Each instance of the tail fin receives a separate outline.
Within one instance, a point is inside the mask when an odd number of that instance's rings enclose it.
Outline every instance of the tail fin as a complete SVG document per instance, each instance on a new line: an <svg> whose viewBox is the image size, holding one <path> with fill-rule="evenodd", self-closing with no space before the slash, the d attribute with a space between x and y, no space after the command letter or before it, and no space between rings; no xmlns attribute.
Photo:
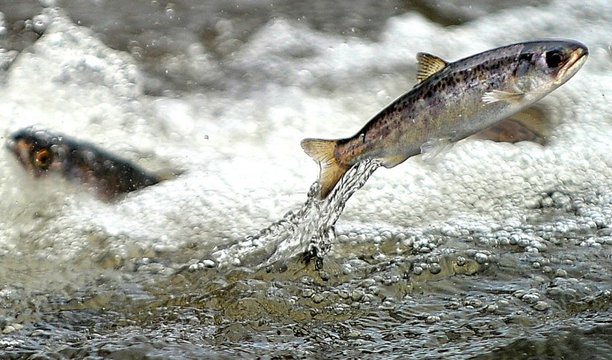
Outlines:
<svg viewBox="0 0 612 360"><path fill-rule="evenodd" d="M320 196L322 199L327 197L332 190L348 169L348 166L344 166L339 164L335 156L335 152L337 144L337 140L305 139L301 142L302 149L319 164L321 170L319 180L320 188Z"/></svg>

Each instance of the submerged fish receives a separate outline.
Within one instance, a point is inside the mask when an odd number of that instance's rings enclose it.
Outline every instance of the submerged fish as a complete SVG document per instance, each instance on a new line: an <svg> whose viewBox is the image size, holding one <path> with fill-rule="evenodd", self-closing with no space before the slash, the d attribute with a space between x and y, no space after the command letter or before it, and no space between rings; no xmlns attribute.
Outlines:
<svg viewBox="0 0 612 360"><path fill-rule="evenodd" d="M375 116L353 137L338 140L304 139L301 144L305 152L320 164L320 197L325 198L351 166L365 159L379 160L384 167L391 168L420 153L437 150L483 130L520 111L537 101L570 79L582 66L589 54L586 46L576 41L565 40L561 41L539 41L520 43L497 48L450 63L430 54L421 53L417 54L418 65L417 82L413 89L397 99ZM521 124L515 123L503 130L505 131Z"/></svg>
<svg viewBox="0 0 612 360"><path fill-rule="evenodd" d="M82 183L95 190L99 198L106 200L110 200L120 194L137 190L160 182L168 177L149 173L136 165L102 150L91 144L75 140L59 134L53 134L45 130L30 127L18 131L11 136L6 145L9 150L13 152L24 168L34 176L39 177L52 173L59 173L69 180Z"/></svg>

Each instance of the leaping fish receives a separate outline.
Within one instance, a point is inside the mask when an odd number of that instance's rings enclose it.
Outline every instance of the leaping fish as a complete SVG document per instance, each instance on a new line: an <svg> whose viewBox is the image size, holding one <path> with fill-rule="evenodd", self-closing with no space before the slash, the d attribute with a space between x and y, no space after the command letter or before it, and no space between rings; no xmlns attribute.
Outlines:
<svg viewBox="0 0 612 360"><path fill-rule="evenodd" d="M153 174L124 159L118 157L91 144L73 139L64 135L51 133L50 131L33 127L29 127L13 133L5 145L12 152L27 171L37 178L52 173L58 173L70 181L81 183L94 190L99 198L103 200L112 200L121 194L137 190L160 182L173 177L174 175Z"/></svg>
<svg viewBox="0 0 612 360"><path fill-rule="evenodd" d="M425 53L418 53L417 85L394 101L375 116L354 136L337 140L305 139L300 143L304 151L320 164L320 198L326 198L337 183L351 166L365 159L379 160L385 168L391 168L418 154L453 143L486 129L531 105L566 82L582 67L588 55L588 48L579 42L570 40L538 41L519 43L497 48L450 63L436 56Z"/></svg>

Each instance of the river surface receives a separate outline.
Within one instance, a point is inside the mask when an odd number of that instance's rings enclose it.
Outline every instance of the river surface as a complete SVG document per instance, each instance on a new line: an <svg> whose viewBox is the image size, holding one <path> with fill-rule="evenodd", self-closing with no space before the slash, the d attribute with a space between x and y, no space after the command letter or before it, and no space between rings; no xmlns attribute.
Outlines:
<svg viewBox="0 0 612 360"><path fill-rule="evenodd" d="M7 150L0 153L0 358L15 359L205 359L328 359L612 359L612 106L612 4L608 1L575 2L563 1L454 2L434 1L155 1L85 0L0 1L0 135L2 142L15 130L34 124L95 144L152 170L180 172L180 176L107 203L99 201L89 191L57 177L34 179L27 174ZM305 137L339 138L353 135L375 113L415 84L417 51L429 52L451 61L498 46L543 38L572 38L589 46L589 58L576 77L537 104L537 111L554 127L545 145L526 142L512 144L470 139L458 143L431 163L415 157L390 170L365 162L327 203L312 200L319 168L299 147ZM313 238L332 246L322 261L304 262L303 252Z"/></svg>

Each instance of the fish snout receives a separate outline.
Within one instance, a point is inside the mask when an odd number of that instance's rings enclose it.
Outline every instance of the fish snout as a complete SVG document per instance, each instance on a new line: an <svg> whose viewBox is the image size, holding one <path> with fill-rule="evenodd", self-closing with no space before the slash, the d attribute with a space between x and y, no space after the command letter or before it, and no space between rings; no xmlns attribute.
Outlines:
<svg viewBox="0 0 612 360"><path fill-rule="evenodd" d="M16 153L17 149L16 142L14 139L10 138L9 138L5 141L4 148L14 153Z"/></svg>
<svg viewBox="0 0 612 360"><path fill-rule="evenodd" d="M557 73L555 78L554 83L558 86L564 83L572 77L582 66L585 62L588 56L589 52L587 46L577 41L573 41L566 45L565 49L566 59L562 66L559 69Z"/></svg>
<svg viewBox="0 0 612 360"><path fill-rule="evenodd" d="M589 53L588 47L585 45L579 42L576 42L576 46L572 53L578 59L585 57L587 57Z"/></svg>

